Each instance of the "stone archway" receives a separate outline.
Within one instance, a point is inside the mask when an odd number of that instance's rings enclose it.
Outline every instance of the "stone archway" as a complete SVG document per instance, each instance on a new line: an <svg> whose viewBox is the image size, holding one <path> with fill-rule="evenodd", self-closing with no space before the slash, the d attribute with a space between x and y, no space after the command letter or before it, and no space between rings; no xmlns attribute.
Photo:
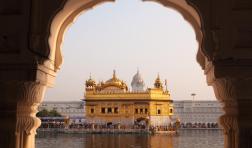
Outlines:
<svg viewBox="0 0 252 148"><path fill-rule="evenodd" d="M49 42L50 50L50 57L49 55L50 60L54 61L55 70L59 69L61 65L63 60L61 52L61 44L63 40L64 36L64 33L69 25L82 13L89 9L93 8L93 7L105 2L112 2L115 0L95 0L91 1L87 0L86 1L68 0L62 10L58 12L51 23L51 34L48 41ZM203 34L201 28L201 22L200 17L197 11L184 0L142 0L145 1L152 1L161 4L166 7L172 8L180 12L184 18L186 20L190 23L194 30L196 34L196 38L199 44L199 48L197 56L198 61L202 67L203 69L204 65L205 55L203 54L203 50L201 47L202 42L203 38Z"/></svg>
<svg viewBox="0 0 252 148"><path fill-rule="evenodd" d="M54 77L62 62L60 47L66 29L77 16L82 12L99 4L110 0L59 0L41 1L35 0L31 1L23 0L19 0L12 3L5 1L0 3L0 17L4 20L0 25L0 109L1 120L0 125L0 146L8 148L31 148L35 147L34 140L36 129L39 125L40 121L35 115L37 111L37 107L42 100L47 86L53 85ZM225 1L213 0L152 0L179 11L184 17L194 28L199 45L199 50L197 55L197 59L206 74L208 84L213 86L217 99L223 103L225 114L219 119L224 128L226 148L252 148L252 117L250 113L252 106L252 68L252 47L251 32L252 20L248 17L252 15L252 5L251 1L247 0L242 1L234 0L230 3ZM15 25L22 21L19 25Z"/></svg>
<svg viewBox="0 0 252 148"><path fill-rule="evenodd" d="M245 129L250 129L249 132L239 129L239 126L243 124L244 121L238 119L238 113L240 109L237 102L241 94L237 94L237 89L241 89L245 86L250 86L251 79L249 79L248 83L244 85L245 81L232 76L222 75L223 70L219 70L219 64L214 59L215 50L219 49L221 40L218 30L214 29L210 30L206 29L208 19L203 19L204 12L202 7L198 7L200 2L197 2L193 0L142 0L145 1L151 1L159 3L166 7L172 8L178 11L184 18L187 21L191 24L195 32L199 47L197 54L197 60L201 66L207 76L207 80L208 84L213 86L216 96L219 101L223 103L224 107L225 114L220 119L220 123L224 126L225 142L225 147L227 148L232 147L237 148L251 145L248 139L252 138L251 128L252 126L246 124ZM59 69L62 63L61 46L65 30L74 20L80 13L93 7L104 2L112 2L115 0L104 0L84 1L68 0L65 5L63 9L55 16L51 24L51 35L49 39L49 45L51 50L50 54L50 58L54 63L54 70ZM251 102L246 96L240 105L240 106L244 107L244 104L248 104L252 106ZM244 112L245 117L250 119L246 112ZM240 91L248 95L247 91ZM236 88L237 84L241 87ZM244 133L240 134L242 130ZM240 140L242 136L243 140Z"/></svg>

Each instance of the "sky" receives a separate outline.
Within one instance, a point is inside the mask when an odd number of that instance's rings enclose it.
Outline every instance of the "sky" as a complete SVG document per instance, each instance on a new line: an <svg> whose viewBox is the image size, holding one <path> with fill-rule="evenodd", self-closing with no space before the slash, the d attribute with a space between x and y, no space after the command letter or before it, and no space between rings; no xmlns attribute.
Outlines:
<svg viewBox="0 0 252 148"><path fill-rule="evenodd" d="M113 70L116 70L117 77L127 82L129 89L133 75L139 70L144 80L147 87L152 87L158 73L163 81L167 79L168 88L171 94L172 100L188 100L192 99L191 93L196 93L195 100L214 100L215 98L212 87L207 86L204 72L196 61L196 54L198 47L194 31L190 24L184 20L181 14L174 10L163 6L154 2L143 2L139 0L118 0L115 2L108 2L94 7L93 9L83 12L69 28L65 33L62 49L64 60L63 64L56 78L54 87L48 89L44 100L49 101L78 101L84 97L85 82L90 76L98 82L109 80L112 76Z"/></svg>

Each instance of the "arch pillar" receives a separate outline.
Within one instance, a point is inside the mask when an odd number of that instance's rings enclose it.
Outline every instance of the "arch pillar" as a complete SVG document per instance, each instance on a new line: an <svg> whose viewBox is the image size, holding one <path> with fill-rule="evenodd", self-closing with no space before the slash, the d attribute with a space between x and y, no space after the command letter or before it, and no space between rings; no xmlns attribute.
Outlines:
<svg viewBox="0 0 252 148"><path fill-rule="evenodd" d="M0 143L1 147L8 148L35 148L35 138L36 130L40 125L40 119L36 117L37 109L43 98L46 88L46 86L38 82L27 81L27 82L14 81L10 82L0 82L0 90L5 93L0 93L0 114L1 118L0 127Z"/></svg>
<svg viewBox="0 0 252 148"><path fill-rule="evenodd" d="M252 118L251 114L252 110L252 90L251 92L252 84L252 78L245 76L240 72L245 72L241 70L237 71L229 71L229 74L225 73L226 68L222 67L222 71L215 70L214 75L210 76L211 71L207 76L209 84L213 86L215 94L217 98L223 105L223 109L225 113L219 118L219 122L224 129L224 134L225 138L224 143L225 148L252 148ZM208 79L211 77L211 80ZM219 66L214 66L217 67Z"/></svg>
<svg viewBox="0 0 252 148"><path fill-rule="evenodd" d="M236 101L227 101L222 104L224 104L224 108L225 114L223 115L219 118L219 122L222 126L224 129L224 137L225 135L224 142L225 148L237 148L238 146L238 138L239 134L238 121L237 108L236 110L237 105ZM229 110L229 111L228 113L227 110ZM232 110L231 113L230 110L231 110Z"/></svg>

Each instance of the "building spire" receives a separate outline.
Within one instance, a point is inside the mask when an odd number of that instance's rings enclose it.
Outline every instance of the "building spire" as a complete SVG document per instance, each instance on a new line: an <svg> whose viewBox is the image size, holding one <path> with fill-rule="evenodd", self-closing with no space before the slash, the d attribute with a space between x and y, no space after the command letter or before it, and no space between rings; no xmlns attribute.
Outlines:
<svg viewBox="0 0 252 148"><path fill-rule="evenodd" d="M163 88L162 83L160 79L159 72L158 74L154 84L155 88L163 89L161 88Z"/></svg>
<svg viewBox="0 0 252 148"><path fill-rule="evenodd" d="M167 86L167 79L165 79L165 83L166 91L168 91Z"/></svg>
<svg viewBox="0 0 252 148"><path fill-rule="evenodd" d="M91 73L90 71L89 78L90 79L92 79Z"/></svg>
<svg viewBox="0 0 252 148"><path fill-rule="evenodd" d="M116 70L114 68L113 73L113 79L117 78L116 77Z"/></svg>

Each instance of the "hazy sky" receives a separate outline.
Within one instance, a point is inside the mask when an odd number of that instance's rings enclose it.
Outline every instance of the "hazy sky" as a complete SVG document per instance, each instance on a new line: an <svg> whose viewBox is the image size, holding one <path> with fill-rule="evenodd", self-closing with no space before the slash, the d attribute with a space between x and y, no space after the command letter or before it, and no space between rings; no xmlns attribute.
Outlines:
<svg viewBox="0 0 252 148"><path fill-rule="evenodd" d="M198 47L194 31L188 22L187 23L178 12L153 2L143 2L139 0L118 0L114 3L106 3L95 7L79 16L75 22L66 32L63 44L64 63L58 74L54 88L47 89L45 100L56 101L77 101L83 98L85 80L89 78L90 72L96 81L107 80L111 78L113 69L115 69L118 77L126 82L129 87L133 76L138 67L147 87L152 87L158 72L162 80L167 79L172 99L177 100L192 99L190 93L197 93L196 99L215 99L212 88L206 85L206 81L204 73L199 65L196 61L196 54Z"/></svg>

